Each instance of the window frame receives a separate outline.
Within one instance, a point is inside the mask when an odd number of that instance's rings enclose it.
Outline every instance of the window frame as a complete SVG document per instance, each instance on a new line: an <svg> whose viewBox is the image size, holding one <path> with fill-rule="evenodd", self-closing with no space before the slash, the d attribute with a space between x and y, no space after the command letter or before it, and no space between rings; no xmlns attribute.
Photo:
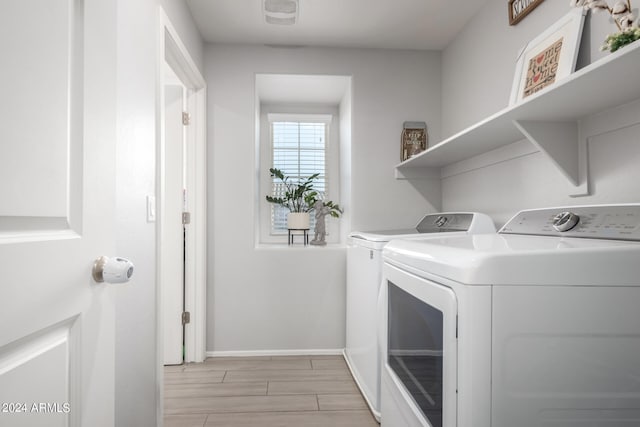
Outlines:
<svg viewBox="0 0 640 427"><path fill-rule="evenodd" d="M327 198L339 203L340 176L339 172L339 136L338 111L337 106L332 106L312 108L306 107L292 107L286 108L261 105L258 168L259 166L259 184L258 209L259 215L257 239L257 244L287 243L287 233L272 233L271 214L272 205L265 200L265 196L271 192L272 181L268 170L273 166L273 122L308 122L325 124L325 173L327 181ZM339 227L339 221L327 218L327 232L326 241L331 244L340 242ZM311 241L314 231L312 227L309 231ZM301 237L295 243L302 242Z"/></svg>

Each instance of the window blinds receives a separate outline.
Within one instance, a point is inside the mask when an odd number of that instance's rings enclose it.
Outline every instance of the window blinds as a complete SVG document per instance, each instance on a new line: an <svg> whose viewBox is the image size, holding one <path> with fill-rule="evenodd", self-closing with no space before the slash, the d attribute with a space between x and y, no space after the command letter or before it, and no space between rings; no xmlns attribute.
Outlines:
<svg viewBox="0 0 640 427"><path fill-rule="evenodd" d="M272 126L273 167L281 170L285 176L289 176L295 182L317 173L319 174L318 179L314 180L314 189L323 196L327 187L326 164L326 124L321 122L285 121L273 121ZM272 233L282 233L287 231L286 217L288 209L272 204ZM272 182L273 195L282 195L284 190L279 180L275 178ZM311 228L314 228L314 219L312 215L311 220Z"/></svg>

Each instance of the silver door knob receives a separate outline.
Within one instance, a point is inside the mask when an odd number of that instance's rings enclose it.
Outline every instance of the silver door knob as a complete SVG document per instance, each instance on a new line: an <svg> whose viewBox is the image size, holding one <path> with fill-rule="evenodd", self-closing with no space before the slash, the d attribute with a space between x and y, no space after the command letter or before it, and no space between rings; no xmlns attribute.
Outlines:
<svg viewBox="0 0 640 427"><path fill-rule="evenodd" d="M97 283L101 283L105 282L110 283L127 283L133 274L134 266L132 262L126 259L118 257L111 258L104 256L100 256L94 263L92 271L92 277Z"/></svg>

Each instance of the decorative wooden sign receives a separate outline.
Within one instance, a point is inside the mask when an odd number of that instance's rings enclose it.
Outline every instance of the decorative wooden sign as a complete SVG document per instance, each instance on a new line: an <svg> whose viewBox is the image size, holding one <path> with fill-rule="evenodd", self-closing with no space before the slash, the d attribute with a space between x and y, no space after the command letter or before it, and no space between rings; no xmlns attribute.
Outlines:
<svg viewBox="0 0 640 427"><path fill-rule="evenodd" d="M515 25L530 13L534 9L545 0L508 0L509 14L509 25Z"/></svg>
<svg viewBox="0 0 640 427"><path fill-rule="evenodd" d="M427 132L427 127L425 122L404 122L401 137L401 161L405 161L418 154L426 150L428 137Z"/></svg>

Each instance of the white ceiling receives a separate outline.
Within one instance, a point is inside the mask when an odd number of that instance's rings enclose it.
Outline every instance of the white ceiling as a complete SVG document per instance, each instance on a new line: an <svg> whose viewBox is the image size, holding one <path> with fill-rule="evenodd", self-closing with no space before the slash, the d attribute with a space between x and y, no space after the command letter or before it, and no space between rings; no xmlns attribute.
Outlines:
<svg viewBox="0 0 640 427"><path fill-rule="evenodd" d="M292 26L271 25L265 23L262 13L262 0L186 0L202 36L207 42L220 43L259 44L302 46L348 47L435 50L442 50L486 2L486 0L466 0L462 1L442 0L300 0L298 23Z"/></svg>
<svg viewBox="0 0 640 427"><path fill-rule="evenodd" d="M256 89L257 95L261 102L266 103L282 103L291 104L314 103L328 105L337 105L341 102L349 87L350 78L346 76L297 75L267 74L258 74L256 77Z"/></svg>

